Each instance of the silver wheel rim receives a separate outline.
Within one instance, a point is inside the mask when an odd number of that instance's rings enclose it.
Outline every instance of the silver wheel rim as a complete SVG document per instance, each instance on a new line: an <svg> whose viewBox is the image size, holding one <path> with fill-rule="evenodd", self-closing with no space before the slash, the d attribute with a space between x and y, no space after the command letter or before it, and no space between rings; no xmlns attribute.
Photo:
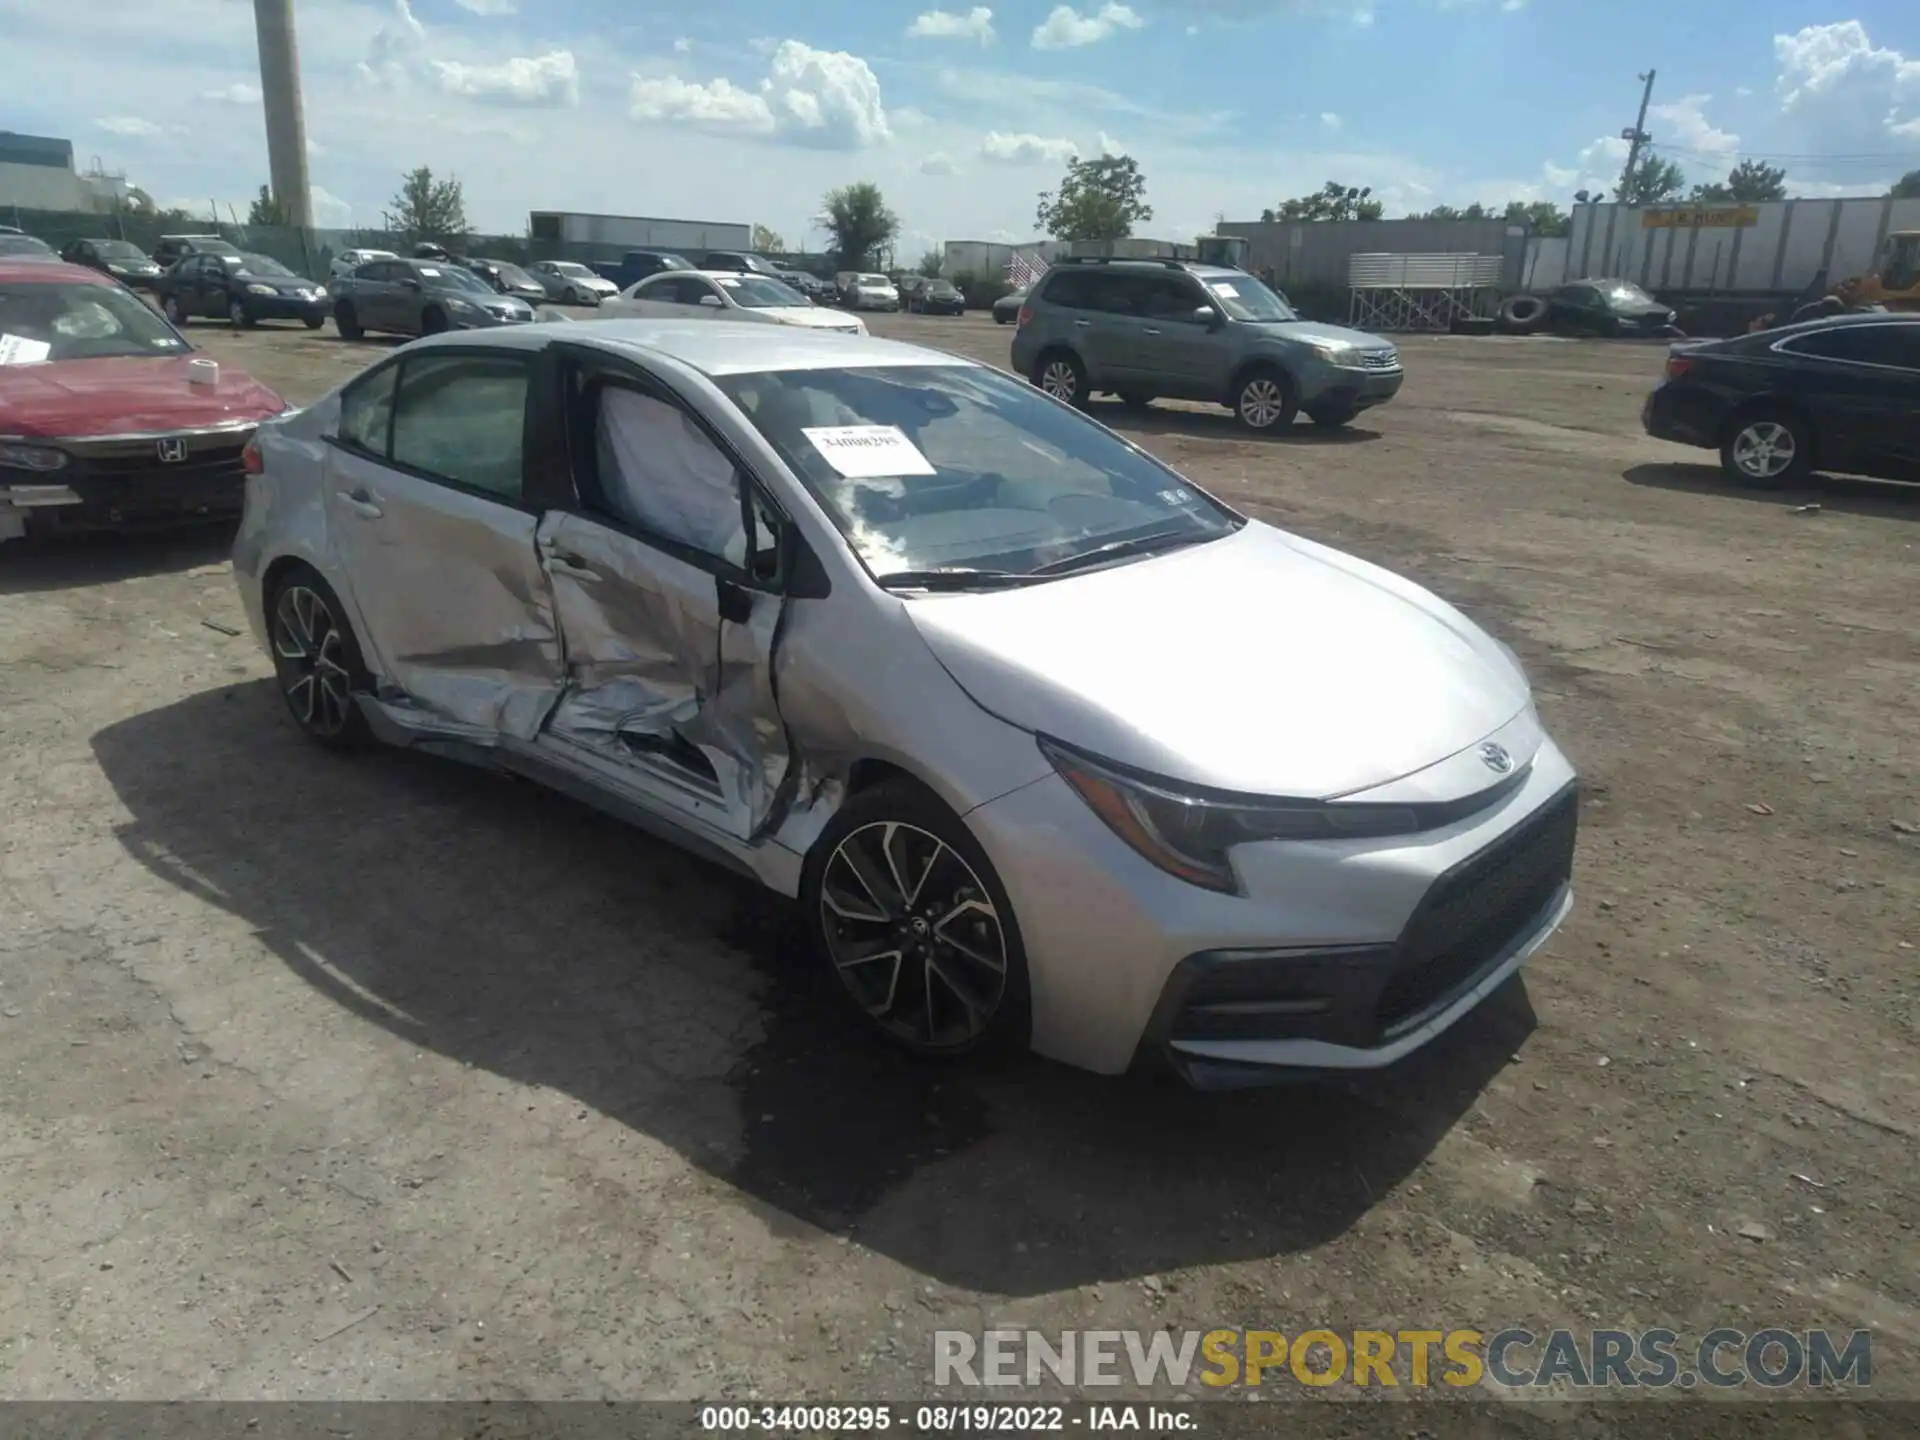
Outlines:
<svg viewBox="0 0 1920 1440"><path fill-rule="evenodd" d="M1241 391L1239 408L1244 421L1256 429L1267 429L1277 423L1286 411L1285 395L1280 386L1272 379L1261 377L1248 382Z"/></svg>
<svg viewBox="0 0 1920 1440"><path fill-rule="evenodd" d="M1071 364L1063 360L1049 361L1042 371L1041 389L1058 399L1071 401L1077 397L1078 381Z"/></svg>
<svg viewBox="0 0 1920 1440"><path fill-rule="evenodd" d="M163 313L169 321L177 324L181 316L177 301L170 295L163 304Z"/></svg>
<svg viewBox="0 0 1920 1440"><path fill-rule="evenodd" d="M1797 449L1792 431L1775 421L1759 421L1748 425L1736 437L1733 448L1734 465L1743 473L1755 478L1772 479L1784 473L1793 463Z"/></svg>
<svg viewBox="0 0 1920 1440"><path fill-rule="evenodd" d="M345 639L325 600L305 586L293 585L282 591L274 611L273 650L285 697L298 722L312 734L335 737L345 730L351 711L351 677L345 663Z"/></svg>
<svg viewBox="0 0 1920 1440"><path fill-rule="evenodd" d="M230 323L237 328L243 326L245 321L245 308L238 300L230 303L229 312Z"/></svg>
<svg viewBox="0 0 1920 1440"><path fill-rule="evenodd" d="M903 822L885 821L862 825L838 842L821 875L820 920L830 960L852 998L889 1032L919 1047L953 1050L977 1039L991 1023L1004 997L1008 969L1005 932L991 896L970 864L950 845L924 829Z"/></svg>

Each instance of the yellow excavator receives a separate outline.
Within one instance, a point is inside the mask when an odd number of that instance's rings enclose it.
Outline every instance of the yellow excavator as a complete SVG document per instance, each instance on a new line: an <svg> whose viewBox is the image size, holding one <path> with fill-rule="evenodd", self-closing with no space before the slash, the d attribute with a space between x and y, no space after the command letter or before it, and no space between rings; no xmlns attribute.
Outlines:
<svg viewBox="0 0 1920 1440"><path fill-rule="evenodd" d="M1830 315L1880 308L1894 312L1920 312L1920 230L1889 232L1869 273L1847 278L1826 289L1818 279L1814 291L1784 318L1774 314L1762 315L1748 326L1752 332Z"/></svg>

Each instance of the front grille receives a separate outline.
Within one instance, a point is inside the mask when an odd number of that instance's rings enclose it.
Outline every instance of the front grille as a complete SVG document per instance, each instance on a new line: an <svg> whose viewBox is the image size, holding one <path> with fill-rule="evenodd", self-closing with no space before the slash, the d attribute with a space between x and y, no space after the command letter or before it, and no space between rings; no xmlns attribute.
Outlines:
<svg viewBox="0 0 1920 1440"><path fill-rule="evenodd" d="M1577 826L1577 793L1572 791L1440 881L1422 903L1403 934L1400 967L1381 993L1376 1009L1377 1023L1388 1038L1414 1025L1471 983L1508 947L1570 881Z"/></svg>
<svg viewBox="0 0 1920 1440"><path fill-rule="evenodd" d="M1361 368L1371 370L1390 370L1399 368L1400 363L1396 348L1375 349L1361 352L1360 359Z"/></svg>
<svg viewBox="0 0 1920 1440"><path fill-rule="evenodd" d="M76 455L67 475L74 479L109 482L137 480L149 477L186 483L243 477L242 452L245 442L235 442L223 436L223 443L189 451L184 461L161 463L155 443L146 443L144 452L101 455Z"/></svg>

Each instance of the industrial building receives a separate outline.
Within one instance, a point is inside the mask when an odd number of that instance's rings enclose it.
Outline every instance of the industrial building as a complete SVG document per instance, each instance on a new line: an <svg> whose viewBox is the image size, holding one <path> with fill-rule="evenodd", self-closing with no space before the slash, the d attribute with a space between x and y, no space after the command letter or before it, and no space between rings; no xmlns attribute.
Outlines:
<svg viewBox="0 0 1920 1440"><path fill-rule="evenodd" d="M12 209L73 212L110 213L122 207L132 193L124 174L106 172L97 160L84 174L77 169L71 140L0 130L0 210Z"/></svg>

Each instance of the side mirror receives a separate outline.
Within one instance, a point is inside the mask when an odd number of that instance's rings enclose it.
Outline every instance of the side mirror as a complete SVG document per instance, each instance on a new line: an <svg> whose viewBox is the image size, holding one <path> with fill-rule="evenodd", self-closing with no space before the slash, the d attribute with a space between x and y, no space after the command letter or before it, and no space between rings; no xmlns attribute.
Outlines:
<svg viewBox="0 0 1920 1440"><path fill-rule="evenodd" d="M1221 321L1221 314L1213 305L1200 305L1195 308L1192 317L1195 323L1205 326L1210 329L1215 328Z"/></svg>
<svg viewBox="0 0 1920 1440"><path fill-rule="evenodd" d="M419 291L423 288L422 283L419 279L412 277L406 277L399 282L402 288L412 291Z"/></svg>
<svg viewBox="0 0 1920 1440"><path fill-rule="evenodd" d="M701 307L716 308L724 308L724 302L717 296L708 294L701 296L698 303Z"/></svg>

